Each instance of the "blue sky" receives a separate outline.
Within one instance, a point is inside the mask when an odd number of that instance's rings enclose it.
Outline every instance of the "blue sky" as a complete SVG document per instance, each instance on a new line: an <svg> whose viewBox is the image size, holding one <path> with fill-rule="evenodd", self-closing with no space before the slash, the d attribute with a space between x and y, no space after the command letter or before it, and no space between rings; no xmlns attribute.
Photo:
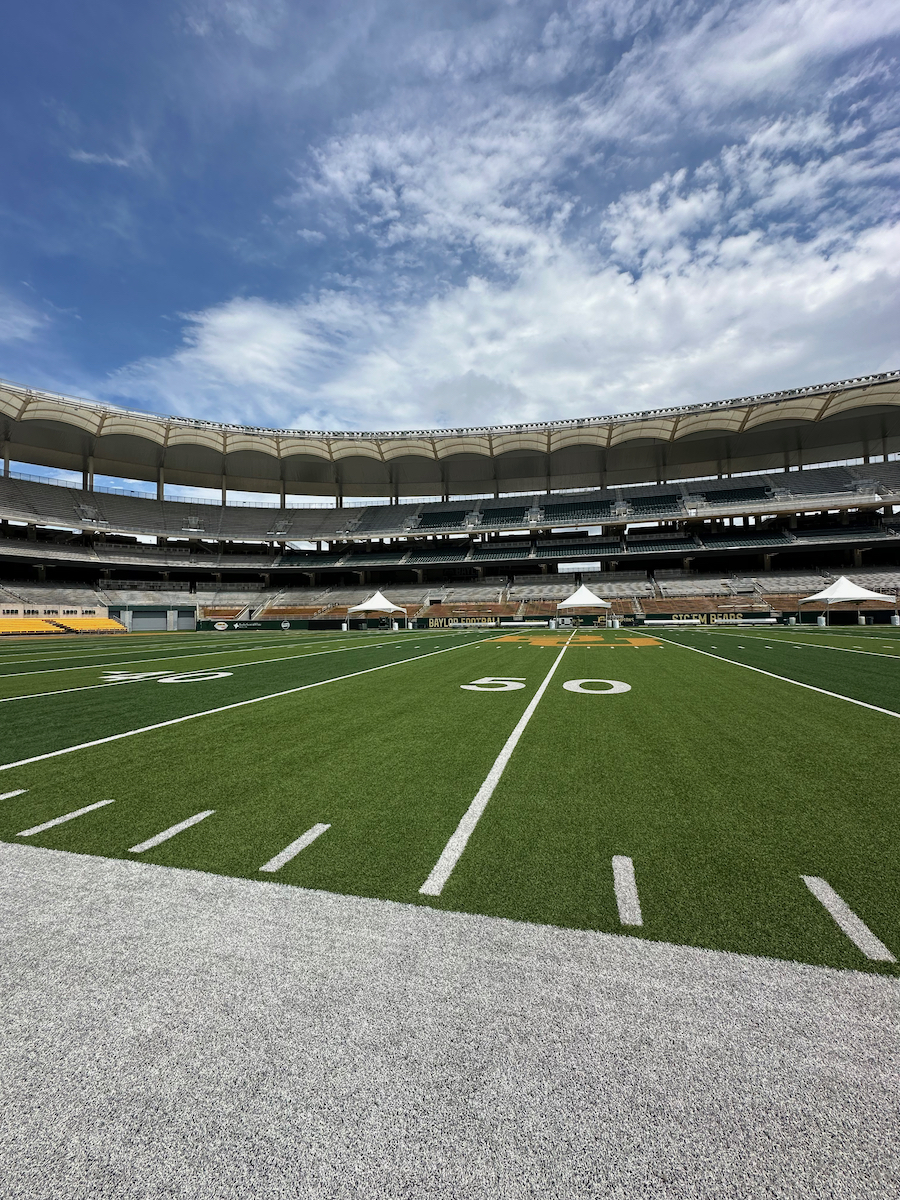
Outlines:
<svg viewBox="0 0 900 1200"><path fill-rule="evenodd" d="M328 429L414 428L589 416L747 394L900 367L900 226L898 222L900 5L894 0L762 0L715 4L688 0L416 3L265 0L156 0L148 5L50 0L7 10L0 95L0 375L26 384L160 412L271 426Z"/></svg>

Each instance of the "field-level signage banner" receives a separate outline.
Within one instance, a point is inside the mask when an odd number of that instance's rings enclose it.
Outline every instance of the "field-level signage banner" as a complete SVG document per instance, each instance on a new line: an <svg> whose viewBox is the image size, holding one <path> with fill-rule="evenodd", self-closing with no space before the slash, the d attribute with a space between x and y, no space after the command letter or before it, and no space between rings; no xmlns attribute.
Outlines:
<svg viewBox="0 0 900 1200"><path fill-rule="evenodd" d="M422 629L433 628L447 628L453 626L487 626L492 627L498 625L498 618L494 616L453 616L449 617L416 618L416 628Z"/></svg>
<svg viewBox="0 0 900 1200"><path fill-rule="evenodd" d="M224 620L202 619L197 621L197 631L218 631L279 630L306 629L310 623L306 620L281 620L269 619L252 621L248 620Z"/></svg>
<svg viewBox="0 0 900 1200"><path fill-rule="evenodd" d="M646 618L636 617L634 623L651 625L655 622L670 621L675 622L684 621L710 625L728 623L736 624L745 621L757 621L771 619L773 615L767 611L757 610L746 612L706 612L688 613L684 612L667 614L663 613L654 613Z"/></svg>

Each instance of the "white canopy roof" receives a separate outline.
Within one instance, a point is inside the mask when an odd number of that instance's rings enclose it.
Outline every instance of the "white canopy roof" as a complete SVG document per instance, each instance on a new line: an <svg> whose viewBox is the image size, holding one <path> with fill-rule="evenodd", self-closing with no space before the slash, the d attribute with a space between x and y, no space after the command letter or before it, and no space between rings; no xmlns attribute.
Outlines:
<svg viewBox="0 0 900 1200"><path fill-rule="evenodd" d="M348 608L348 614L356 613L375 612L379 613L400 612L406 613L406 610L394 604L390 601L379 591L361 604Z"/></svg>
<svg viewBox="0 0 900 1200"><path fill-rule="evenodd" d="M895 597L870 591L857 585L845 577L841 577L829 587L813 595L803 598L798 602L803 603L810 601L821 601L829 605L833 603L874 600L894 604Z"/></svg>
<svg viewBox="0 0 900 1200"><path fill-rule="evenodd" d="M577 591L557 605L557 609L576 608L610 608L611 604L597 596L583 584Z"/></svg>

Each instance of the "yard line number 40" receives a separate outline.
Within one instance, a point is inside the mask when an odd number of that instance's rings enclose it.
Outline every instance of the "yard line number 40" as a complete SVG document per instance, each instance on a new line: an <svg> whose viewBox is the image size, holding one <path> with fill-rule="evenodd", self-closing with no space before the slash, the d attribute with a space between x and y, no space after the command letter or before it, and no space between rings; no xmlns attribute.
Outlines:
<svg viewBox="0 0 900 1200"><path fill-rule="evenodd" d="M562 686L567 691L585 694L604 695L621 694L631 690L631 686L621 681L605 679L574 679L563 682ZM470 683L460 685L463 690L494 692L507 692L523 689L527 686L524 677L484 677Z"/></svg>

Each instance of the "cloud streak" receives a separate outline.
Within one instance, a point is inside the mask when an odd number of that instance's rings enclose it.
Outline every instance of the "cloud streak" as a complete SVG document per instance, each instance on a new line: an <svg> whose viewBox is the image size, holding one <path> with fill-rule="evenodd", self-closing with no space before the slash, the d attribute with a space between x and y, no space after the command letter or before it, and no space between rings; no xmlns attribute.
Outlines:
<svg viewBox="0 0 900 1200"><path fill-rule="evenodd" d="M632 3L574 0L570 5L499 5L464 23L438 7L433 18L410 22L403 7L360 5L365 79L356 102L313 137L285 143L295 183L272 197L268 218L289 262L277 296L250 285L184 316L180 346L113 371L104 386L108 396L171 411L281 426L351 428L435 426L587 415L764 390L898 365L894 331L900 298L897 186L900 122L895 106L900 9L884 0L747 0L743 3ZM191 34L253 64L237 74L246 106L266 100L288 114L310 66L291 57L291 9L280 3L235 2L191 8ZM348 34L341 29L322 53L346 83ZM86 155L80 161L125 165L116 156Z"/></svg>

